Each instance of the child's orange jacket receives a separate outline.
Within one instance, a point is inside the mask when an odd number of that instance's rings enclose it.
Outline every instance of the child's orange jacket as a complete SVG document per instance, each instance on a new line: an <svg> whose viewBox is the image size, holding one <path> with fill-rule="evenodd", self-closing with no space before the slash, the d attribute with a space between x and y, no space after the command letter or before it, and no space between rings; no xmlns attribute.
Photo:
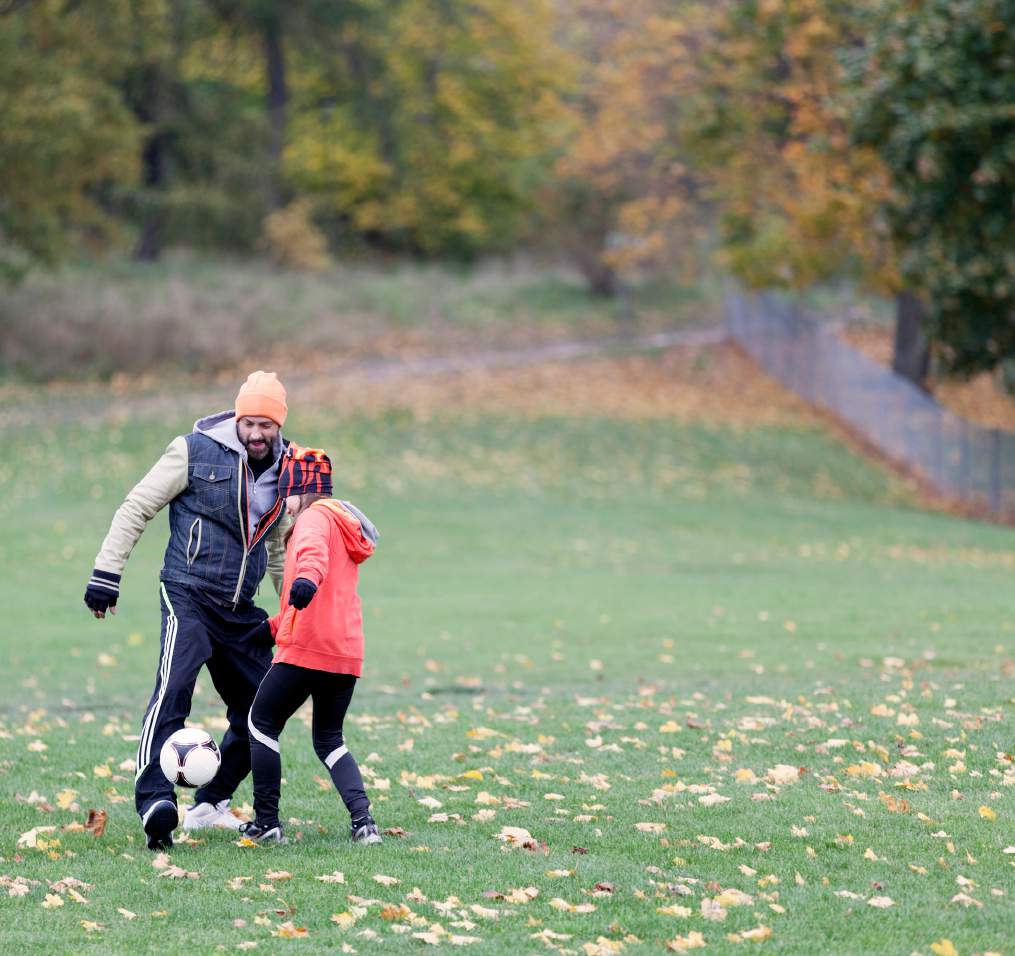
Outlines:
<svg viewBox="0 0 1015 956"><path fill-rule="evenodd" d="M286 553L280 612L269 623L278 648L273 660L317 670L361 676L364 653L361 603L357 592L358 566L373 553L374 545L364 534L359 519L336 500L318 500L298 516ZM303 577L319 587L310 604L302 612L287 603L293 580Z"/></svg>

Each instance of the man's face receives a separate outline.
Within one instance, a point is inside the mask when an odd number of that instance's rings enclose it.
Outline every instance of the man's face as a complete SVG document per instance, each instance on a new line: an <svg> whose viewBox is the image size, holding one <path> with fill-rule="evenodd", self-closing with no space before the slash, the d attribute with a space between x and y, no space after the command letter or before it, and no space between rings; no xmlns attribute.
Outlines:
<svg viewBox="0 0 1015 956"><path fill-rule="evenodd" d="M237 435L247 452L249 458L259 460L270 454L274 441L280 430L280 426L269 418L245 416L237 419Z"/></svg>

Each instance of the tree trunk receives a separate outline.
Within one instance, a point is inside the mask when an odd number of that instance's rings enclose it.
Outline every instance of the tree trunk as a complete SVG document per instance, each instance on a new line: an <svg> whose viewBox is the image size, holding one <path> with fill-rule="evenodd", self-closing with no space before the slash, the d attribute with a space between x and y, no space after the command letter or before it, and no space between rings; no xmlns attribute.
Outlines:
<svg viewBox="0 0 1015 956"><path fill-rule="evenodd" d="M929 344L923 332L924 310L923 304L917 296L909 292L903 291L896 296L896 323L892 369L924 390L929 369Z"/></svg>
<svg viewBox="0 0 1015 956"><path fill-rule="evenodd" d="M589 286L590 290L595 296L605 298L616 298L618 291L617 276L615 270L596 255L581 256L579 267Z"/></svg>
<svg viewBox="0 0 1015 956"><path fill-rule="evenodd" d="M271 209L280 209L284 204L282 164L285 141L286 115L288 97L283 42L282 12L280 4L278 11L265 17L262 23L263 44L265 56L269 126L268 156L270 173L269 200Z"/></svg>
<svg viewBox="0 0 1015 956"><path fill-rule="evenodd" d="M139 237L133 252L133 259L140 261L155 261L159 259L163 245L163 230L165 213L156 198L145 212ZM161 189L165 182L165 151L162 137L156 134L146 144L142 153L143 177L146 190L156 191Z"/></svg>
<svg viewBox="0 0 1015 956"><path fill-rule="evenodd" d="M133 251L133 259L141 261L155 261L161 256L165 215L162 201L168 178L168 138L165 128L166 97L165 90L167 83L160 65L156 63L141 68L136 77L136 98L132 105L135 115L143 122L151 127L151 132L143 145L141 159L143 188L141 193L143 206L140 235Z"/></svg>

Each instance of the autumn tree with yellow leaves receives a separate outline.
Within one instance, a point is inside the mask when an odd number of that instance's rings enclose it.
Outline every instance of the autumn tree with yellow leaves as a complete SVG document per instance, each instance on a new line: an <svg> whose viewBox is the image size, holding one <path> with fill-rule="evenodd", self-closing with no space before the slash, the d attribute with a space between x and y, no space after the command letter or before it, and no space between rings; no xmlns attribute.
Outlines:
<svg viewBox="0 0 1015 956"><path fill-rule="evenodd" d="M713 7L713 42L703 54L703 84L695 91L686 135L717 208L721 234L721 259L729 271L748 287L801 289L832 278L852 277L871 290L897 297L895 368L915 382L922 382L928 370L928 355L919 300L904 287L898 271L898 257L883 210L891 189L890 177L875 149L852 142L850 112L844 92L846 75L842 51L863 43L863 5L825 0L728 0Z"/></svg>
<svg viewBox="0 0 1015 956"><path fill-rule="evenodd" d="M576 87L569 99L572 133L569 144L557 163L552 202L556 233L597 294L614 295L621 275L640 266L687 259L688 250L696 244L703 219L696 201L696 179L689 168L682 127L685 99L699 84L700 48L707 38L707 4L688 2L676 4L658 0L582 0L569 7L561 29L562 42L579 64Z"/></svg>

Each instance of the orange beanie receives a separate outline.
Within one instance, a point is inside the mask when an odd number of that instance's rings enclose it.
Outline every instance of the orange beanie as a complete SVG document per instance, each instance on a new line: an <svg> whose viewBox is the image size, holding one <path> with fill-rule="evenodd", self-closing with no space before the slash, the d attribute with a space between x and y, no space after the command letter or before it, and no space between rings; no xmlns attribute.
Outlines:
<svg viewBox="0 0 1015 956"><path fill-rule="evenodd" d="M284 425L287 416L286 393L285 389L278 379L276 373L259 370L251 373L240 389L235 401L235 414L237 418L246 416L270 418L280 426Z"/></svg>

